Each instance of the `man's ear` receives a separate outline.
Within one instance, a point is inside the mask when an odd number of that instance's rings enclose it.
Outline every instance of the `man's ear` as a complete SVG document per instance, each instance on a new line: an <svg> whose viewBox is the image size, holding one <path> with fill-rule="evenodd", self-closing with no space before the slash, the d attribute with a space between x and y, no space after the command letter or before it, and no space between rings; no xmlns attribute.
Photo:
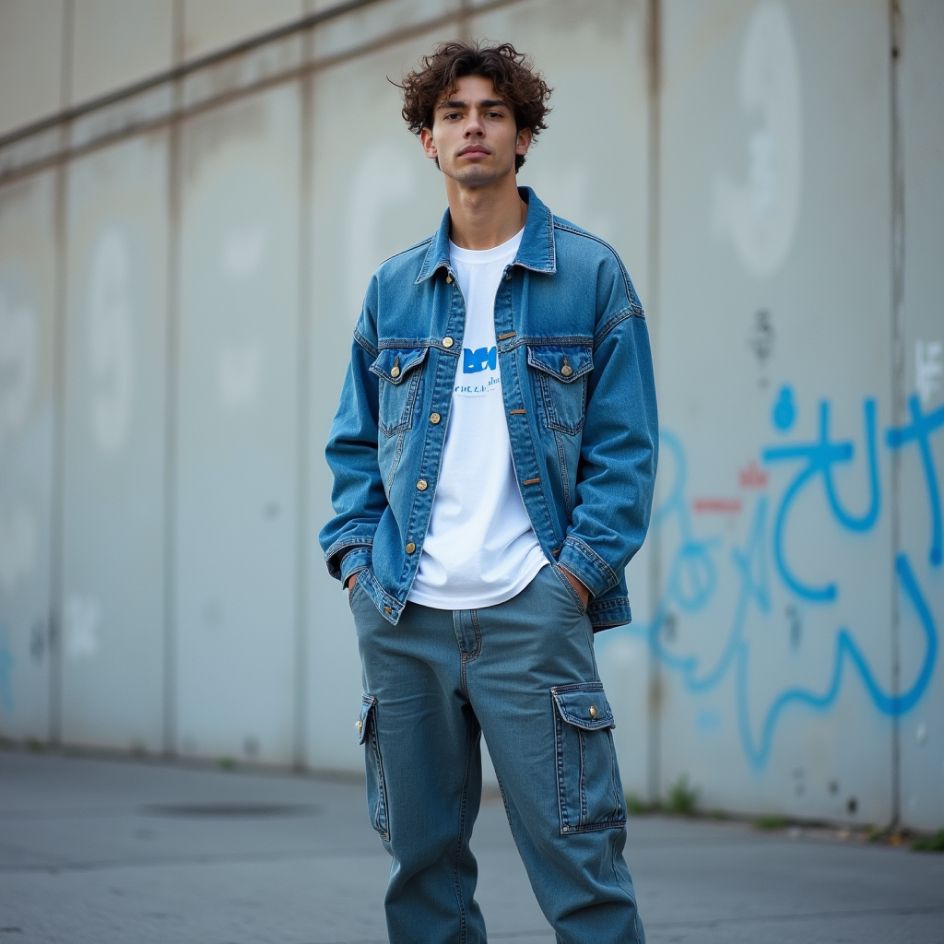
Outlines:
<svg viewBox="0 0 944 944"><path fill-rule="evenodd" d="M425 127L420 130L420 142L427 157L435 160L438 156L438 150L434 143L431 129Z"/></svg>
<svg viewBox="0 0 944 944"><path fill-rule="evenodd" d="M531 128L522 128L517 133L515 153L520 156L525 156L530 146L533 137Z"/></svg>

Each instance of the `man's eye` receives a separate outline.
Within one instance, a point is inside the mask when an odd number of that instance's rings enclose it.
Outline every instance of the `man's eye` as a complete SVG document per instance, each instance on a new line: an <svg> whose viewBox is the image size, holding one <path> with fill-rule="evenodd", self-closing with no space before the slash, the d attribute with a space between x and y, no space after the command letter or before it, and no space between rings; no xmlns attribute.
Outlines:
<svg viewBox="0 0 944 944"><path fill-rule="evenodd" d="M492 118L501 119L505 117L504 113L498 111L488 112L488 116Z"/></svg>
<svg viewBox="0 0 944 944"><path fill-rule="evenodd" d="M454 120L460 117L459 113L452 112L454 113L447 113L444 117L445 120Z"/></svg>

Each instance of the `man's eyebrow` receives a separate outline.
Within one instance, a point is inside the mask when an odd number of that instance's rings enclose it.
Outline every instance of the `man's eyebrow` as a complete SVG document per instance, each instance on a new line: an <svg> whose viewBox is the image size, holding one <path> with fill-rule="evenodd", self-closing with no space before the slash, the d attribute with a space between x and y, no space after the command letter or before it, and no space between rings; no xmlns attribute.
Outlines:
<svg viewBox="0 0 944 944"><path fill-rule="evenodd" d="M468 103L464 101L452 99L441 103L437 105L437 109L460 109L468 107ZM507 102L499 99L486 99L478 102L479 107L486 108L502 107L509 108Z"/></svg>

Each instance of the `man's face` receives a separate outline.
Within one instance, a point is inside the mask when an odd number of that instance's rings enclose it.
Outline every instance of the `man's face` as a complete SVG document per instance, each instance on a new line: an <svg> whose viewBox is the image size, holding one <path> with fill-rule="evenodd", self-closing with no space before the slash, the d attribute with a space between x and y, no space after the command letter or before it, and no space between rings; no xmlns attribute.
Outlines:
<svg viewBox="0 0 944 944"><path fill-rule="evenodd" d="M440 96L435 109L432 128L423 128L419 138L428 157L438 159L439 167L447 177L466 187L484 187L495 183L510 175L514 179L516 155L525 155L531 140L530 129L517 130L512 108L497 95L491 79L471 74L459 79L455 88Z"/></svg>

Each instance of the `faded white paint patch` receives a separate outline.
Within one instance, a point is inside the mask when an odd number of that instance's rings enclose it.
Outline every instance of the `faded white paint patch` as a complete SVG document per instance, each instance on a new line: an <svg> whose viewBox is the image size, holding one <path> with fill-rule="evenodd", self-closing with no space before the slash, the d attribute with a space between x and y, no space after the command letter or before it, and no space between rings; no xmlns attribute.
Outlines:
<svg viewBox="0 0 944 944"><path fill-rule="evenodd" d="M38 550L38 529L33 516L26 507L16 507L12 509L0 509L0 585L6 593L11 593L15 587L32 573L37 560Z"/></svg>
<svg viewBox="0 0 944 944"><path fill-rule="evenodd" d="M225 408L236 409L252 404L258 397L262 380L262 353L257 345L250 339L240 342L224 342L219 354L217 379L221 403ZM255 278L261 269L270 238L266 224L260 221L237 224L226 232L220 246L220 271L226 279L237 282L247 281Z"/></svg>
<svg viewBox="0 0 944 944"><path fill-rule="evenodd" d="M93 656L97 653L100 647L99 640L99 631L101 623L101 607L96 599L71 593L66 600L64 610L64 651L69 658L76 660Z"/></svg>
<svg viewBox="0 0 944 944"><path fill-rule="evenodd" d="M38 367L38 333L37 320L33 311L24 305L14 307L4 293L0 292L0 447L10 435L19 431L26 425L35 390Z"/></svg>
<svg viewBox="0 0 944 944"><path fill-rule="evenodd" d="M368 277L373 268L385 254L376 235L389 228L391 211L415 192L417 166L422 167L422 162L409 160L402 150L388 143L381 142L365 150L362 158L353 169L347 188L351 196L347 218L350 223L347 230L346 273L346 292L349 310L354 320L358 317Z"/></svg>
<svg viewBox="0 0 944 944"><path fill-rule="evenodd" d="M942 355L944 348L941 341L926 341L919 339L915 343L915 386L923 406L927 406L938 390L944 369L942 362Z"/></svg>
<svg viewBox="0 0 944 944"><path fill-rule="evenodd" d="M124 235L115 227L109 227L102 232L91 253L91 269L88 304L89 328L87 339L90 367L95 383L91 406L91 425L94 439L106 453L117 453L127 441L133 405L133 378L134 368L130 303L130 255Z"/></svg>
<svg viewBox="0 0 944 944"><path fill-rule="evenodd" d="M227 232L222 243L220 265L224 275L236 279L251 277L259 271L269 240L267 229L261 222L239 226Z"/></svg>
<svg viewBox="0 0 944 944"><path fill-rule="evenodd" d="M724 173L713 184L712 224L715 234L730 239L740 260L750 273L759 277L769 277L782 266L794 241L798 216L802 181L802 113L800 75L795 37L785 5L779 0L765 0L754 9L746 31L738 70L738 87L742 109L757 123L746 142L748 171L746 179L736 182Z"/></svg>
<svg viewBox="0 0 944 944"><path fill-rule="evenodd" d="M262 354L255 345L249 343L241 347L229 347L220 351L218 367L218 381L221 401L224 406L233 409L243 407L252 403L256 399L261 385L262 365Z"/></svg>

